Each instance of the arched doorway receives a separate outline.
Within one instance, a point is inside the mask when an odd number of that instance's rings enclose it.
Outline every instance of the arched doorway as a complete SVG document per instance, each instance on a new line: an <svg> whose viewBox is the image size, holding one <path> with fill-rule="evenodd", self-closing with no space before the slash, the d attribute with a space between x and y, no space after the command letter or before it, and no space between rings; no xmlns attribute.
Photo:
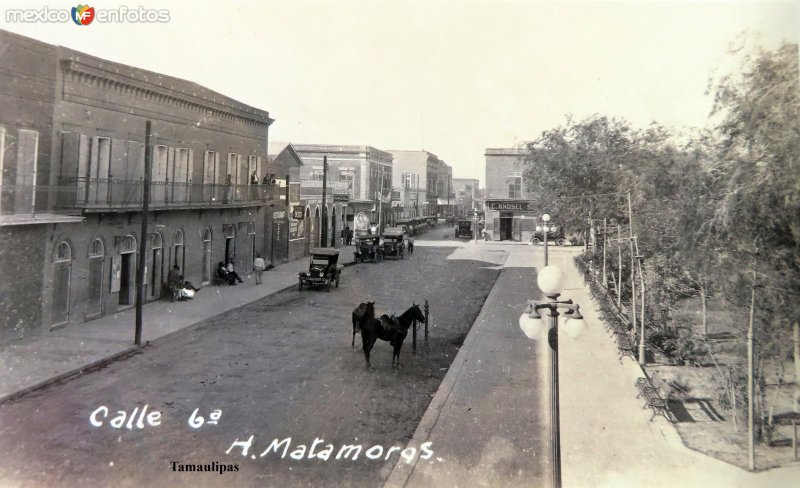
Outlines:
<svg viewBox="0 0 800 488"><path fill-rule="evenodd" d="M245 269L252 271L253 269L253 263L255 259L257 251L256 250L256 227L254 222L248 222L248 233L250 253L249 260L249 264L246 264Z"/></svg>
<svg viewBox="0 0 800 488"><path fill-rule="evenodd" d="M311 238L312 224L310 218L310 212L309 208L306 208L305 217L303 224L305 237L305 243L304 254L308 255L310 246Z"/></svg>
<svg viewBox="0 0 800 488"><path fill-rule="evenodd" d="M112 261L112 292L118 292L118 303L121 308L134 305L135 283L135 276L137 244L136 240L131 234L123 237L117 238L117 245L120 256Z"/></svg>
<svg viewBox="0 0 800 488"><path fill-rule="evenodd" d="M210 228L206 228L203 233L203 255L202 278L202 284L205 285L209 284L211 280L212 260L212 233Z"/></svg>
<svg viewBox="0 0 800 488"><path fill-rule="evenodd" d="M105 262L105 246L102 238L96 237L90 245L88 252L88 286L86 308L86 318L90 318L98 316L102 314L102 296Z"/></svg>
<svg viewBox="0 0 800 488"><path fill-rule="evenodd" d="M225 239L225 257L224 262L226 265L234 262L236 255L236 229L234 225L228 224L224 225Z"/></svg>
<svg viewBox="0 0 800 488"><path fill-rule="evenodd" d="M162 261L163 257L162 251L163 247L163 239L160 233L154 233L149 235L150 247L146 261L147 271L146 281L147 285L147 290L146 299L151 300L159 298L161 290Z"/></svg>
<svg viewBox="0 0 800 488"><path fill-rule="evenodd" d="M177 265L180 269L180 274L185 276L184 268L185 262L185 258L184 235L183 231L179 229L175 233L173 239L172 262L172 266Z"/></svg>
<svg viewBox="0 0 800 488"><path fill-rule="evenodd" d="M319 247L320 240L321 236L321 224L320 209L318 206L315 210L315 214L312 228L313 238L313 247Z"/></svg>
<svg viewBox="0 0 800 488"><path fill-rule="evenodd" d="M72 248L68 242L62 241L56 246L53 261L53 296L52 319L51 323L53 326L67 323L69 321L70 305L70 297Z"/></svg>

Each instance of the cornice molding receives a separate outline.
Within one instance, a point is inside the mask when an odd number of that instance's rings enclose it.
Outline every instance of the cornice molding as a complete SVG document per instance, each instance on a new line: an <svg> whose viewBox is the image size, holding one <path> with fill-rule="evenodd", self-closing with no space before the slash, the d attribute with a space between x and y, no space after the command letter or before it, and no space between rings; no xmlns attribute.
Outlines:
<svg viewBox="0 0 800 488"><path fill-rule="evenodd" d="M109 90L124 96L132 97L182 109L196 111L206 117L210 116L217 119L237 122L245 125L260 127L266 129L273 121L266 112L253 108L251 112L241 107L248 107L243 104L239 107L226 105L175 90L162 85L158 85L76 61L72 59L61 59L61 67L67 80L105 90Z"/></svg>

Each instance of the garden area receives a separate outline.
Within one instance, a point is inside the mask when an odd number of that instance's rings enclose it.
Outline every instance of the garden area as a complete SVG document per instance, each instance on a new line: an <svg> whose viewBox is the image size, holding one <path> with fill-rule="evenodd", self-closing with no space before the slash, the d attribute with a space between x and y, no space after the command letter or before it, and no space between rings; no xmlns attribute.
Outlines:
<svg viewBox="0 0 800 488"><path fill-rule="evenodd" d="M575 258L621 351L639 362L667 402L670 417L688 447L742 467L760 470L798 461L793 450L794 421L800 427L800 184L800 118L798 45L786 43L769 51L743 40L729 55L737 61L740 70L711 77L707 92L714 100L707 127L680 131L654 123L645 128L634 128L628 121L597 115L554 128L524 145L523 174L528 197L568 228L579 230L585 241L585 253ZM750 460L749 422L752 420L754 463Z"/></svg>

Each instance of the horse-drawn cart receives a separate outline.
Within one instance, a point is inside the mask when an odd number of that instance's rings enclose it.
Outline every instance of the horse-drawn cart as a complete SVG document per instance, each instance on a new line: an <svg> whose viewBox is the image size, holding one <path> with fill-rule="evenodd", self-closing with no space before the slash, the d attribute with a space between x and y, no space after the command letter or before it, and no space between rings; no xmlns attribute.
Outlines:
<svg viewBox="0 0 800 488"><path fill-rule="evenodd" d="M355 240L355 253L354 251L355 260L362 263L368 260L376 263L382 261L382 254L380 244L380 236L371 234L365 235L357 236Z"/></svg>
<svg viewBox="0 0 800 488"><path fill-rule="evenodd" d="M405 249L405 243L404 245L405 235L402 228L388 228L384 230L382 251L383 257L391 257L404 259Z"/></svg>
<svg viewBox="0 0 800 488"><path fill-rule="evenodd" d="M318 287L325 286L328 292L332 283L335 282L335 287L339 286L340 277L343 266L338 264L339 250L326 248L313 248L309 250L310 257L309 272L299 272L299 289L302 290L303 286L312 287Z"/></svg>

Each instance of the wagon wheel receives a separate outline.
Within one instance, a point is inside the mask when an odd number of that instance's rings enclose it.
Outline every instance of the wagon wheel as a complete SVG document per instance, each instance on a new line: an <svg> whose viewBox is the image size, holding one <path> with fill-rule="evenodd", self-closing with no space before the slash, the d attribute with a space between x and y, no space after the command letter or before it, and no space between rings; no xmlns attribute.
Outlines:
<svg viewBox="0 0 800 488"><path fill-rule="evenodd" d="M564 238L560 238L556 240L556 244L559 246L563 246L565 242L565 240Z"/></svg>
<svg viewBox="0 0 800 488"><path fill-rule="evenodd" d="M534 245L538 245L540 244L540 240L538 238L534 237L533 236L530 240L530 244Z"/></svg>

